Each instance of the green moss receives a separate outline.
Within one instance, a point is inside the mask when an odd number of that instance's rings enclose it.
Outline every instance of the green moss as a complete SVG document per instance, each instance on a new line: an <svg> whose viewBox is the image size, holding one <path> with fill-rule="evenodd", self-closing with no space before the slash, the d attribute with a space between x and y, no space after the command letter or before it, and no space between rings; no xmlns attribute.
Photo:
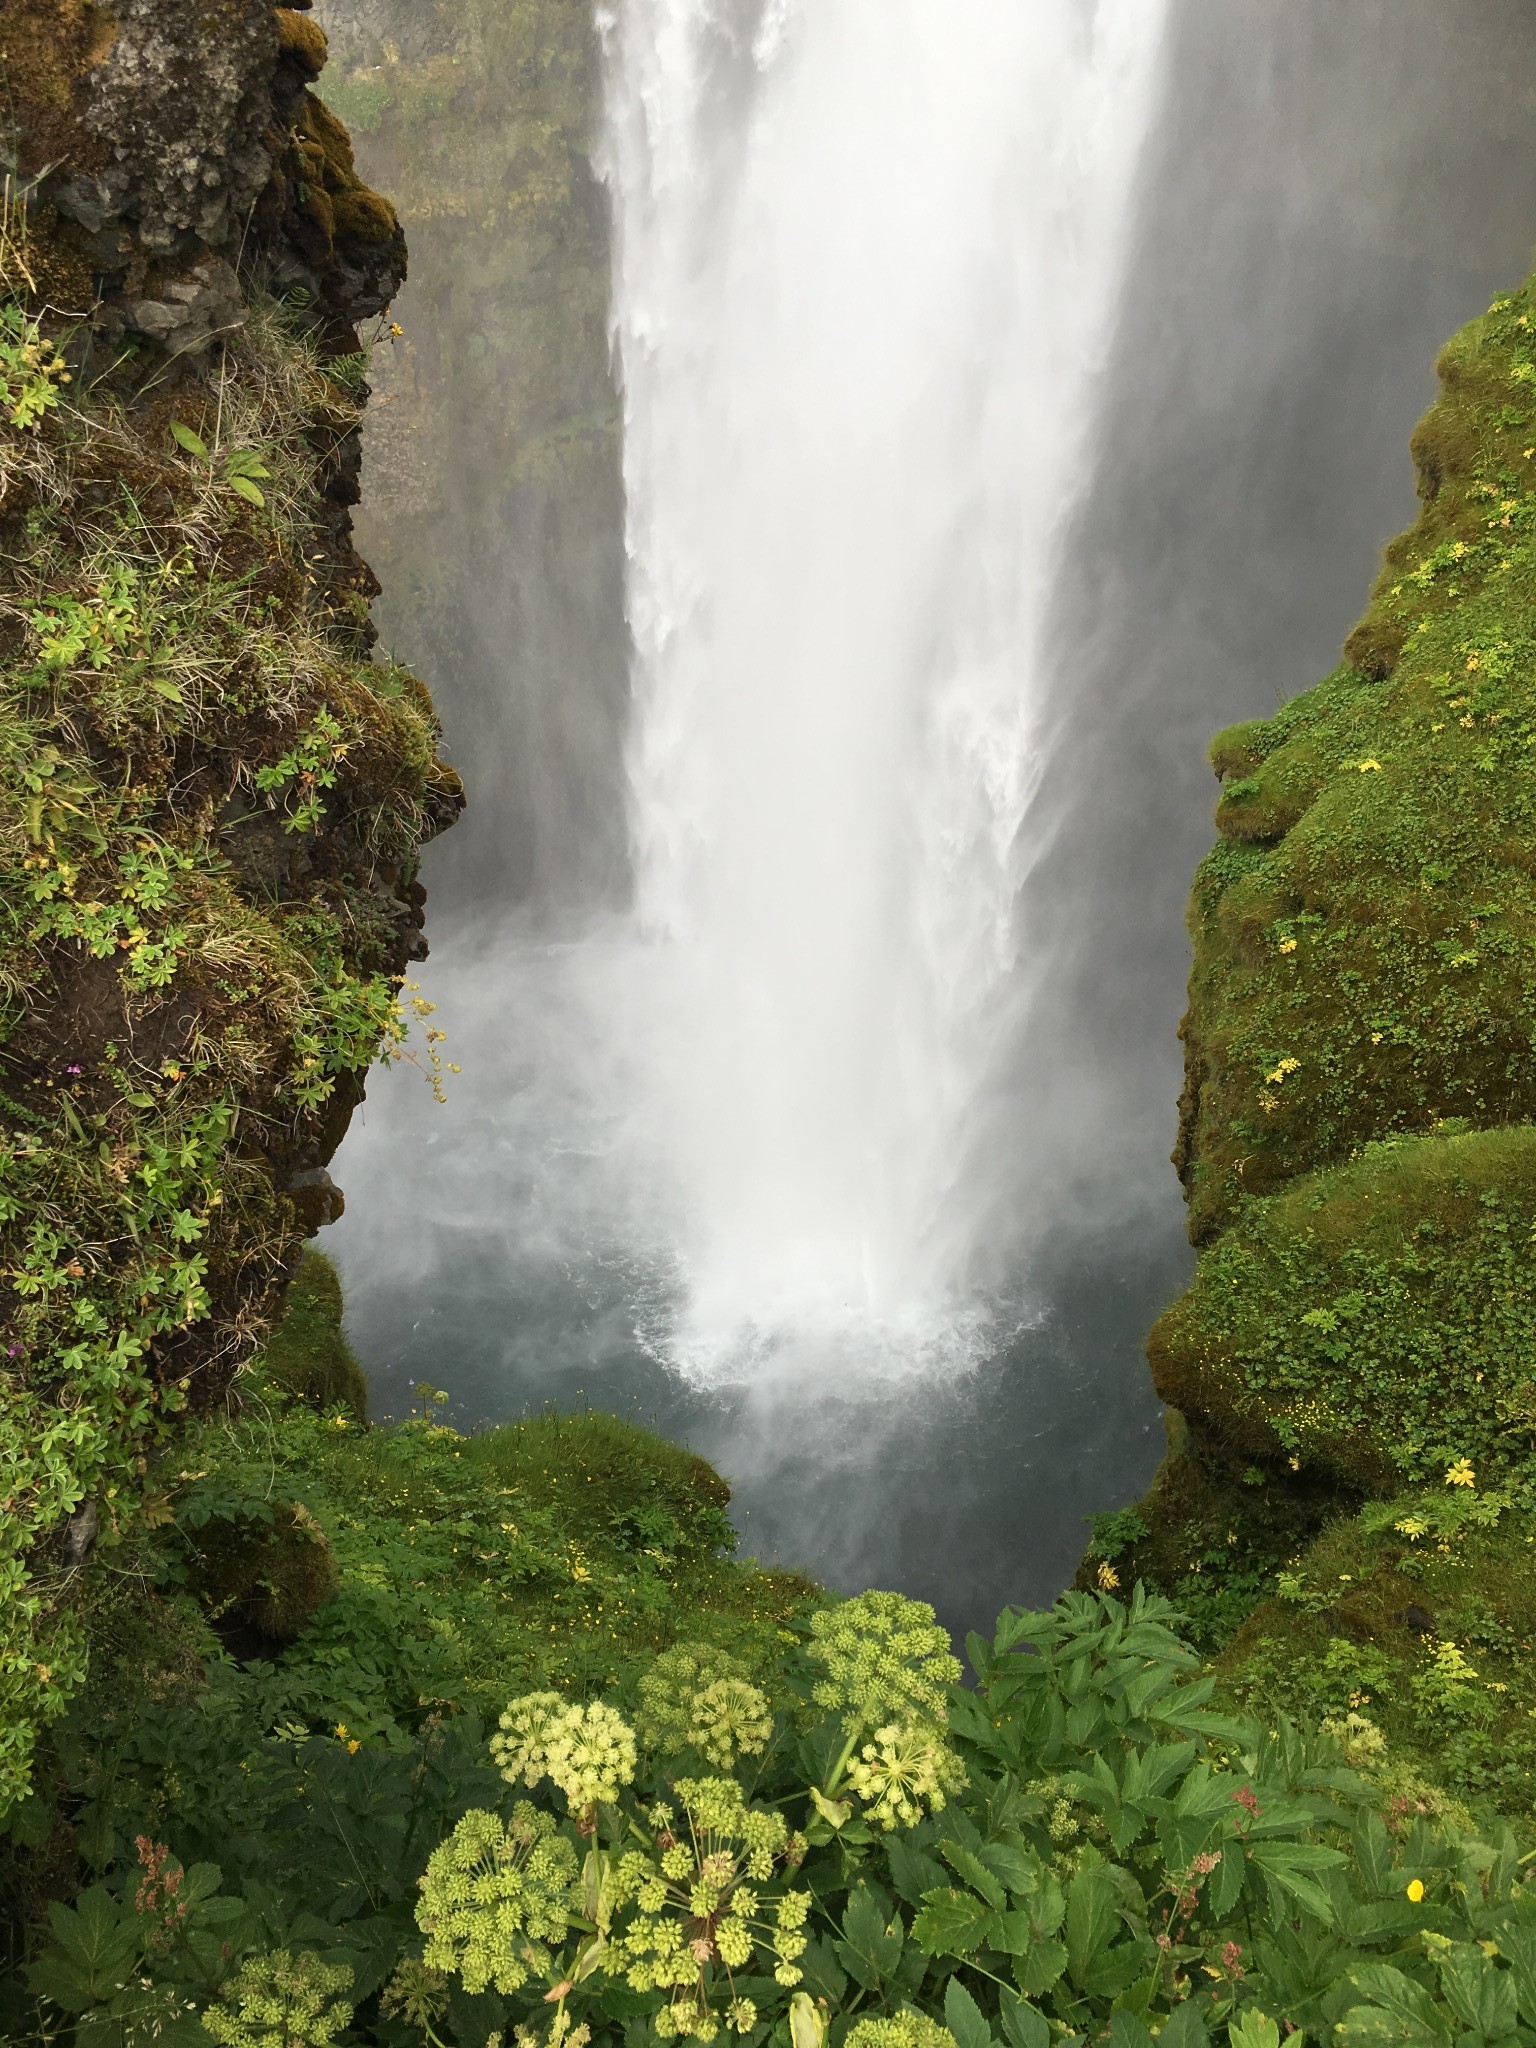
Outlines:
<svg viewBox="0 0 1536 2048"><path fill-rule="evenodd" d="M1275 719L1221 735L1212 756L1227 781L1217 816L1224 836L1261 852L1236 872L1214 857L1195 888L1183 1162L1193 1238L1204 1243L1229 1223L1243 1194L1263 1194L1393 1132L1424 1132L1451 1116L1486 1127L1536 1116L1531 1017L1536 1011L1536 799L1529 773L1536 739L1536 559L1530 539L1536 520L1536 352L1529 287L1470 326L1442 358L1443 394L1415 437L1424 506L1416 529L1394 544L1346 666Z"/></svg>
<svg viewBox="0 0 1536 2048"><path fill-rule="evenodd" d="M323 1254L307 1249L289 1292L284 1316L267 1340L261 1355L261 1367L276 1385L321 1411L343 1405L360 1421L367 1416L367 1388L364 1373L343 1329L343 1300L340 1279L332 1262Z"/></svg>
<svg viewBox="0 0 1536 2048"><path fill-rule="evenodd" d="M1144 1574L1187 1606L1231 1693L1309 1719L1366 1712L1402 1811L1434 1804L1431 1777L1517 1810L1536 1788L1536 1403L1536 1295L1530 1269L1536 1210L1536 323L1530 284L1455 337L1440 359L1441 395L1413 437L1422 508L1415 528L1391 543L1368 609L1336 673L1268 719L1230 728L1212 743L1221 838L1196 875L1190 918L1194 941L1178 1161L1200 1258L1194 1283L1154 1326L1147 1355L1180 1429L1118 1560L1088 1559L1079 1580Z"/></svg>
<svg viewBox="0 0 1536 2048"><path fill-rule="evenodd" d="M1159 1393L1242 1456L1320 1467L1331 1482L1372 1492L1439 1475L1459 1456L1502 1472L1526 1468L1536 1450L1536 1399L1529 1368L1536 1346L1536 1302L1529 1279L1532 1234L1536 1227L1536 1129L1519 1128L1383 1142L1346 1165L1299 1178L1278 1195L1248 1204L1202 1259L1193 1287L1157 1322L1147 1347Z"/></svg>
<svg viewBox="0 0 1536 2048"><path fill-rule="evenodd" d="M1280 1583L1284 1593L1259 1605L1215 1664L1223 1689L1236 1704L1286 1712L1313 1726L1322 1717L1363 1713L1386 1740L1385 1754L1375 1762L1387 1794L1413 1808L1435 1785L1524 1817L1536 1794L1536 1522L1529 1508L1474 1493L1451 1497L1443 1487L1438 1495L1408 1496L1361 1517L1337 1521L1292 1560ZM1462 1510L1447 1523L1442 1511L1453 1504Z"/></svg>

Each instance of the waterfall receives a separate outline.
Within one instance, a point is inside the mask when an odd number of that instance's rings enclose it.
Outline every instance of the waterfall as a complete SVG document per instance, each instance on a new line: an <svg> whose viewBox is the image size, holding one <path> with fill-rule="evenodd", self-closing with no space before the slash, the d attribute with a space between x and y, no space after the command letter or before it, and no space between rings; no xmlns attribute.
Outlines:
<svg viewBox="0 0 1536 2048"><path fill-rule="evenodd" d="M683 1305L671 1355L703 1378L738 1376L791 1353L824 1365L828 1347L906 1360L965 1350L968 1272L982 1224L976 1161L990 1142L1029 1140L980 1128L986 1080L1028 1002L1032 971L1019 908L1032 859L1031 800L1052 764L1051 598L1091 451L1097 377L1118 318L1135 167L1156 97L1165 0L624 0L600 13L608 69L602 164L615 216L614 341L623 397L632 713L628 758L635 897L654 999L633 1022L678 1200Z"/></svg>

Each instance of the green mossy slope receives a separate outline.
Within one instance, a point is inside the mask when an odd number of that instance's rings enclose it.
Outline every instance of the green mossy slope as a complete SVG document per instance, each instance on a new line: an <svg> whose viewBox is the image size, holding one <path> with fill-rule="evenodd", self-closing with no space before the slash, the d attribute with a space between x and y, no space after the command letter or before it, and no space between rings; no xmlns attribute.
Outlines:
<svg viewBox="0 0 1536 2048"><path fill-rule="evenodd" d="M1413 437L1422 509L1416 526L1391 544L1368 610L1334 674L1271 718L1227 729L1213 742L1220 838L1194 882L1185 1088L1177 1152L1199 1264L1191 1288L1158 1320L1147 1347L1156 1385L1178 1417L1165 1467L1138 1510L1105 1520L1082 1576L1090 1584L1145 1574L1189 1606L1230 1692L1302 1714L1366 1715L1358 1743L1380 1746L1418 1802L1427 1774L1517 1811L1531 1793L1536 1661L1536 818L1536 295L1530 283L1465 328L1441 355L1441 394Z"/></svg>
<svg viewBox="0 0 1536 2048"><path fill-rule="evenodd" d="M1242 1195L1265 1195L1296 1176L1348 1158L1366 1142L1460 1117L1481 1128L1536 1116L1532 1021L1536 1013L1536 716L1536 559L1528 537L1536 523L1536 298L1527 287L1462 332L1441 356L1442 394L1414 437L1422 510L1418 525L1392 544L1367 616L1349 639L1347 664L1273 718L1219 735L1211 756L1225 784L1216 819L1223 838L1197 876L1191 918L1195 955L1186 1023L1187 1077L1178 1160L1189 1196L1191 1237L1203 1244L1232 1221Z"/></svg>

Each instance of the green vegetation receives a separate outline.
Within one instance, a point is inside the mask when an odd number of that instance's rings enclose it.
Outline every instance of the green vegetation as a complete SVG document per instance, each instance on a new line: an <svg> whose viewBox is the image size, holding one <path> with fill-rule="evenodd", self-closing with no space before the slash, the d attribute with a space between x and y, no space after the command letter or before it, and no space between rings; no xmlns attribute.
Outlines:
<svg viewBox="0 0 1536 2048"><path fill-rule="evenodd" d="M1345 666L1274 717L1218 735L1211 757L1225 784L1216 819L1224 838L1198 874L1191 917L1196 951L1186 1032L1189 1060L1180 1155L1197 1243L1232 1223L1241 1196L1267 1194L1298 1175L1344 1161L1369 1142L1463 1118L1476 1128L1530 1120L1536 1109L1529 1022L1536 990L1536 800L1529 777L1536 734L1530 691L1536 611L1536 294L1528 287L1496 304L1449 345L1440 362L1443 393L1414 436L1423 508L1417 526L1392 544L1367 616L1348 641Z"/></svg>
<svg viewBox="0 0 1536 2048"><path fill-rule="evenodd" d="M322 1411L341 1406L359 1421L367 1416L366 1379L343 1329L343 1302L340 1279L332 1263L324 1254L308 1249L289 1288L285 1315L266 1341L262 1361L266 1376L279 1388Z"/></svg>
<svg viewBox="0 0 1536 2048"><path fill-rule="evenodd" d="M1144 1575L1185 1607L1229 1697L1332 1726L1354 1757L1372 1759L1399 1812L1446 1812L1458 1798L1524 1815L1532 1797L1536 1568L1536 1300L1530 1266L1535 1235L1536 800L1532 780L1536 662L1536 293L1528 284L1458 335L1440 359L1442 392L1413 439L1422 499L1418 524L1395 542L1340 670L1270 719L1229 729L1213 742L1221 838L1195 881L1186 1085L1178 1150L1200 1262L1192 1287L1156 1323L1147 1351L1172 1417L1169 1455L1147 1499L1096 1542L1081 1582L1104 1585Z"/></svg>
<svg viewBox="0 0 1536 2048"><path fill-rule="evenodd" d="M366 583L334 501L334 481L360 413L330 369L334 333L308 309L252 288L234 330L198 373L144 343L106 350L88 318L52 311L35 286L62 231L35 184L5 173L0 241L0 1265L7 1336L0 1386L0 1815L24 1794L37 1731L58 1716L86 1670L79 1569L109 1504L132 1491L178 1416L223 1404L313 1223L292 1190L331 1152L374 1058L400 1052L414 1008L400 993L419 918L412 893L418 847L458 809L458 780L436 761L433 707L414 677L371 658Z"/></svg>
<svg viewBox="0 0 1536 2048"><path fill-rule="evenodd" d="M295 1652L320 1671L324 1608L274 1667L206 1656L200 1675L166 1666L79 1740L65 1719L54 1736L63 1800L11 1851L11 1882L48 1871L53 1898L33 1911L5 1991L12 2038L466 2048L509 2039L555 2048L736 2038L800 2048L1036 2048L1095 2039L1278 2048L1280 2021L1299 2039L1521 2042L1536 2032L1536 1904L1520 1843L1385 1767L1380 1733L1353 1705L1380 1677L1370 1662L1333 1644L1327 1725L1312 1737L1281 1716L1223 1717L1159 1600L1069 1594L1047 1615L1007 1610L992 1641L970 1639L976 1690L965 1691L928 1608L882 1593L798 1615L780 1587L774 1625L737 1613L733 1652L705 1639L610 1671L594 1627L590 1682L558 1690L503 1684L497 1726L462 1703L418 1696L413 1734L395 1717L364 1735L317 1693L302 1704L278 1675ZM489 1467L542 1478L545 1510L574 1488L585 1535L618 1439L613 1425L579 1418L487 1438ZM392 1470L466 1460L474 1448L424 1417L372 1443ZM1412 1711L1472 1727L1460 1662L1442 1654ZM653 1459L656 1498L678 1484L682 1454L631 1440L629 1470ZM666 1626L712 1624L680 1578ZM723 1589L736 1567L708 1557L708 1504L693 1564ZM706 1670L716 1701L691 1742L689 1709ZM326 1421L297 1406L273 1420L319 1438ZM342 1464L367 1440L336 1429ZM633 1579L618 1547L603 1564Z"/></svg>

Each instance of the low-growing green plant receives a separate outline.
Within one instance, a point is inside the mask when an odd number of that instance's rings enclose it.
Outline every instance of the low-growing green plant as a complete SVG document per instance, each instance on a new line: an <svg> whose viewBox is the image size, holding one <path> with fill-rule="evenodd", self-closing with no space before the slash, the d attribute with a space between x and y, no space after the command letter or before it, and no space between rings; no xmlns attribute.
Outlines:
<svg viewBox="0 0 1536 2048"><path fill-rule="evenodd" d="M1046 1614L1007 1610L992 1639L970 1638L974 1690L941 1679L931 1611L889 1594L823 1609L766 1680L777 1705L768 1738L703 1776L685 1764L669 1705L659 1747L613 1701L547 1691L511 1699L490 1746L473 1715L430 1722L406 1748L311 1735L293 1748L278 1837L259 1849L272 1880L176 1865L174 1843L147 1834L69 1907L56 1907L26 1970L39 2027L58 2011L84 2031L152 2022L174 2041L368 2042L478 2048L490 2037L561 2048L736 2037L786 2048L1041 2048L1094 2041L1276 2048L1280 2021L1300 2041L1518 2041L1536 2029L1536 1898L1520 1843L1393 1804L1378 1735L1358 1713L1313 1737L1284 1719L1221 1715L1167 1604L1136 1589L1127 1601L1070 1593ZM922 1799L891 1828L870 1827L871 1803L844 1775L849 1727L892 1711L918 1716L956 1766L950 1797ZM662 1683L676 1689L686 1662L675 1654Z"/></svg>

